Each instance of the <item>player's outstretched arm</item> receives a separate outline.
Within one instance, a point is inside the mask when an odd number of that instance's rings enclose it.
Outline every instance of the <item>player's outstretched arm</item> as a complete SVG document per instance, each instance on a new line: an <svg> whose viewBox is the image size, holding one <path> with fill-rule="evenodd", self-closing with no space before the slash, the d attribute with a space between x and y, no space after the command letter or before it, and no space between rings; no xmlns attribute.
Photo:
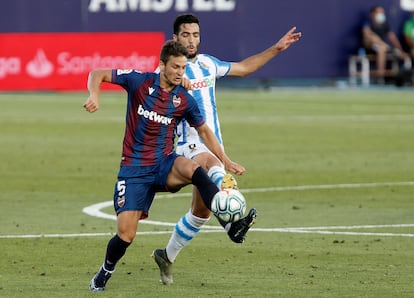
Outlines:
<svg viewBox="0 0 414 298"><path fill-rule="evenodd" d="M97 111L99 108L99 100L100 84L103 82L111 82L112 70L110 69L97 69L90 72L88 78L87 86L89 93L89 97L83 105L86 111L91 113Z"/></svg>
<svg viewBox="0 0 414 298"><path fill-rule="evenodd" d="M199 135L207 147L224 165L227 170L237 175L242 175L245 171L244 167L230 160L228 156L227 156L218 142L214 134L208 126L205 124L196 128Z"/></svg>
<svg viewBox="0 0 414 298"><path fill-rule="evenodd" d="M301 38L302 34L301 32L296 32L296 27L292 27L288 32L273 45L267 49L255 55L249 57L239 62L231 64L231 68L228 75L231 76L236 76L243 77L248 75L256 71L262 67L278 54L284 51L289 48L292 44L296 43Z"/></svg>

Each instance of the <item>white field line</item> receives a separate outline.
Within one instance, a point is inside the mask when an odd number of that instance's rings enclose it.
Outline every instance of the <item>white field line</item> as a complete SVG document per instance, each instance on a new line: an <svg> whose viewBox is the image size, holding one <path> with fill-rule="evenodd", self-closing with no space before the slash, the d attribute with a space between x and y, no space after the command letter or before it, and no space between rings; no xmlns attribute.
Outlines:
<svg viewBox="0 0 414 298"><path fill-rule="evenodd" d="M80 233L78 234L75 233L71 234L39 234L17 235L0 235L0 239L18 239L41 238L65 238L86 237L95 237L108 236L112 236L115 234L113 233ZM137 235L156 235L171 234L171 231L149 231L145 232L137 232ZM213 230L203 231L205 233L212 233L223 232L221 227L219 230L217 226L217 229Z"/></svg>
<svg viewBox="0 0 414 298"><path fill-rule="evenodd" d="M388 237L414 237L414 233L395 233L373 232L343 232L339 231L319 230L311 230L306 228L300 229L302 228L286 228L266 229L262 229L259 228L255 229L251 229L251 231L262 232L271 232L292 233L315 234L333 235L337 235L360 236L374 236L381 237L379 236ZM386 228L386 225L379 225ZM328 227L332 229L336 227ZM348 227L351 228L353 227Z"/></svg>
<svg viewBox="0 0 414 298"><path fill-rule="evenodd" d="M414 234L408 233L392 233L370 232L360 232L336 231L337 230L376 229L381 228L401 228L414 227L414 224L393 224L387 225L369 225L347 226L304 227L284 228L253 228L249 231L264 232L303 233L334 235L380 236L399 237L414 237ZM345 184L319 185L314 185L292 186L248 189L243 189L243 193L271 192L303 190L326 189L353 188L375 187L398 186L414 186L414 181L408 181L404 182L383 182L367 183ZM45 238L68 237L92 237L113 235L113 233L81 233L79 234L50 234L28 235L0 235L0 239L11 238ZM116 216L102 212L101 209L111 206L113 203L111 200L84 207L83 212L91 216L107 219L116 220ZM166 226L173 227L177 223L172 223L156 221L144 220L139 224L148 224L160 226ZM183 193L179 194L169 194L157 195L156 199L172 198L179 197L190 197L192 193ZM214 226L204 225L202 232L223 232L222 228L218 226ZM149 235L170 234L172 231L160 231L156 232L138 232L137 235Z"/></svg>
<svg viewBox="0 0 414 298"><path fill-rule="evenodd" d="M243 193L271 192L287 191L306 190L329 189L334 189L357 188L381 187L392 186L414 186L414 181L407 181L403 182L382 182L366 183L344 184L319 185L311 185L295 186L275 187L265 188L247 189L243 189Z"/></svg>
<svg viewBox="0 0 414 298"><path fill-rule="evenodd" d="M322 230L316 227L281 228L253 228L249 231L260 232L299 233L306 234L316 234L333 235L356 236L398 237L414 237L414 233L396 233L374 232L354 232L332 231L330 230L343 229L370 229L379 228L414 227L414 224L401 224L399 225L393 224L391 225L377 225L355 226L344 226L340 227L336 226L332 226L322 227L327 230ZM18 239L41 238L61 238L84 237L90 237L111 236L115 233L81 233L77 234L51 234L5 235L0 235L0 239ZM211 233L224 232L220 226L204 226L201 232L206 233ZM137 235L158 235L171 234L171 231L150 231L146 232L137 232Z"/></svg>

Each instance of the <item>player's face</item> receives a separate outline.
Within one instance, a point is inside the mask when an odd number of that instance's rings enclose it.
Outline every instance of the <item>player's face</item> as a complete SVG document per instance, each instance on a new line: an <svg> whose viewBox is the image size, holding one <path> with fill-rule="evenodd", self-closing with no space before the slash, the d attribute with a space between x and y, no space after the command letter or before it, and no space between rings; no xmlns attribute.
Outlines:
<svg viewBox="0 0 414 298"><path fill-rule="evenodd" d="M175 57L176 56L171 56L165 65L161 60L160 63L160 73L161 87L168 89L171 89L176 86L181 84L183 76L184 76L187 59L185 56L181 56Z"/></svg>
<svg viewBox="0 0 414 298"><path fill-rule="evenodd" d="M193 58L197 55L200 42L200 29L198 24L194 23L189 23L191 24L182 24L178 33L178 36L174 34L173 38L176 42L177 41L186 47L188 51L188 58L192 59Z"/></svg>

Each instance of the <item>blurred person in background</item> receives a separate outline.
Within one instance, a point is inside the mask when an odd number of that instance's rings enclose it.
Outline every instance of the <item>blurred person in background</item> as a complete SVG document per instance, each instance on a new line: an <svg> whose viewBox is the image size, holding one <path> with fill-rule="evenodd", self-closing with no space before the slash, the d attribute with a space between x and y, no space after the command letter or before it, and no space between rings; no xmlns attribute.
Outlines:
<svg viewBox="0 0 414 298"><path fill-rule="evenodd" d="M405 21L403 28L403 32L404 40L406 44L408 47L411 58L411 60L414 60L414 12L412 12L412 14L410 18Z"/></svg>
<svg viewBox="0 0 414 298"><path fill-rule="evenodd" d="M409 64L411 67L411 60L408 53L404 51L400 42L396 34L391 29L388 23L384 8L381 6L374 6L370 11L368 20L364 24L362 30L363 44L368 53L372 53L376 54L376 71L375 75L377 79L378 83L384 83L385 72L386 68L386 58L388 53L391 53L400 59L406 61L405 65Z"/></svg>

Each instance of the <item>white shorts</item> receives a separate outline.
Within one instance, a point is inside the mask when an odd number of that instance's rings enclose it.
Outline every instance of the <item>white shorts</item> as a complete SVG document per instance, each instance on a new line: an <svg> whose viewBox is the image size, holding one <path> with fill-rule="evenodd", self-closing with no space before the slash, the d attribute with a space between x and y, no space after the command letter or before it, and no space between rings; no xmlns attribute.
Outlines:
<svg viewBox="0 0 414 298"><path fill-rule="evenodd" d="M180 155L182 155L190 159L192 159L197 155L205 152L209 153L214 156L215 156L204 144L199 141L195 141L193 142L189 142L182 144L178 144L176 148L176 153Z"/></svg>

